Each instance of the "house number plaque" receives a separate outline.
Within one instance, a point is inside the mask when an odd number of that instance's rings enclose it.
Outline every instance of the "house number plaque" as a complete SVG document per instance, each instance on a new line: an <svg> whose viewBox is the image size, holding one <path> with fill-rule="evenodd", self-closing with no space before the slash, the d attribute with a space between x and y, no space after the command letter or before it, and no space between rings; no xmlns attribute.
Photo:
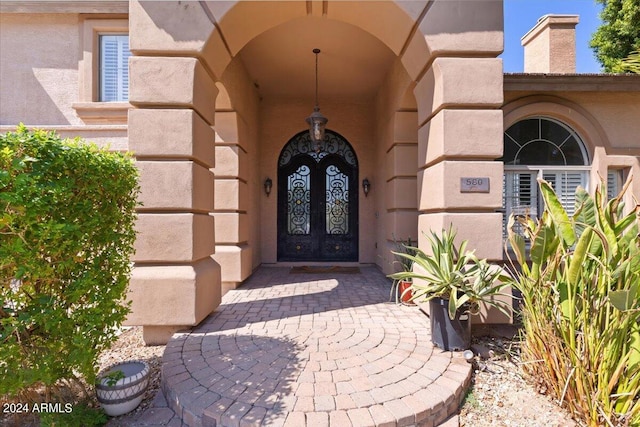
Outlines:
<svg viewBox="0 0 640 427"><path fill-rule="evenodd" d="M487 177L462 177L460 183L460 189L461 193L490 193L490 179Z"/></svg>

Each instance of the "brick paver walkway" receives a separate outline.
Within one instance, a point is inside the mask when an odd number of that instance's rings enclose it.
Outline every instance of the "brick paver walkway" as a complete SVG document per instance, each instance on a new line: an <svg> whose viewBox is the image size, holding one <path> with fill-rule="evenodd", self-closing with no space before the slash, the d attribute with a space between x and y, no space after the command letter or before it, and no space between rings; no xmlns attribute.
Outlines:
<svg viewBox="0 0 640 427"><path fill-rule="evenodd" d="M167 408L161 403L138 419L138 425L237 426L281 425L288 426L437 426L456 411L470 377L471 369L460 354L441 351L431 345L427 317L415 307L406 307L388 303L390 282L375 268L363 268L361 274L290 274L286 268L261 268L240 288L227 293L217 311L191 332L175 335L167 346L163 361L162 382Z"/></svg>

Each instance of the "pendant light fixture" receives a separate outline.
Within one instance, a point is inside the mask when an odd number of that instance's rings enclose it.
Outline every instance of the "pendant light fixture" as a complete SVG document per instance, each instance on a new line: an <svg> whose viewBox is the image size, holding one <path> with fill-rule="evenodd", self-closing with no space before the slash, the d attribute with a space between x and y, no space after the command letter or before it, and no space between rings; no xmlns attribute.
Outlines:
<svg viewBox="0 0 640 427"><path fill-rule="evenodd" d="M315 106L313 111L310 116L305 119L308 124L311 141L315 146L315 152L321 152L321 144L324 139L325 133L325 127L328 119L320 113L320 110L318 100L318 55L321 51L317 47L312 51L315 55L315 62L316 66L315 71Z"/></svg>

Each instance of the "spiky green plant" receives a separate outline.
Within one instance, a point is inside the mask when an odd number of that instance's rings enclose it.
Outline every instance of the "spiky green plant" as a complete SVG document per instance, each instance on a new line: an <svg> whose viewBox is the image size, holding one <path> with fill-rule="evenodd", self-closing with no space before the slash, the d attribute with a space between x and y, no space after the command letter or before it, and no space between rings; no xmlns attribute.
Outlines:
<svg viewBox="0 0 640 427"><path fill-rule="evenodd" d="M546 208L538 222L528 219L520 220L525 230L524 237L511 231L515 218L509 220L509 242L518 262L518 273L514 284L522 293L524 337L523 351L524 367L531 377L553 392L556 398L579 419L591 426L640 425L640 239L638 235L638 210L622 215L622 196L628 184L620 195L609 201L604 200L605 191L598 189L592 197L583 188L576 192L576 211L572 217L566 213L549 183L538 180ZM525 249L525 236L531 242L529 253Z"/></svg>
<svg viewBox="0 0 640 427"><path fill-rule="evenodd" d="M448 313L450 318L454 319L457 311L464 306L468 306L471 313L477 313L481 302L496 308L508 316L510 308L506 303L494 299L505 287L506 277L502 269L492 266L484 259L478 259L472 251L466 251L468 241L464 240L458 247L455 243L456 231L443 229L440 235L433 232L427 238L430 244L432 255L428 255L419 248L409 248L415 253L397 252L392 252L397 256L408 259L418 268L411 271L402 271L388 276L395 280L412 279L419 279L412 282L413 300L420 301L427 301L433 298L438 297L448 300Z"/></svg>

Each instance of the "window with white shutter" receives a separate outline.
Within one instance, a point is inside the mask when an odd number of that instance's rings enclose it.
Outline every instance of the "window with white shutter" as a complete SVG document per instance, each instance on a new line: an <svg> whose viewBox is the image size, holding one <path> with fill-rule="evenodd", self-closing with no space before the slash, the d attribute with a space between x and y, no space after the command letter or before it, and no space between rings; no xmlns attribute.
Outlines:
<svg viewBox="0 0 640 427"><path fill-rule="evenodd" d="M128 59L130 55L129 46L129 37L125 34L104 34L99 37L100 53L99 94L101 102L126 102L128 99L129 80Z"/></svg>
<svg viewBox="0 0 640 427"><path fill-rule="evenodd" d="M504 211L503 226L504 238L507 233L506 226L510 214L528 216L534 218L539 217L544 209L544 204L538 190L537 179L543 179L552 185L563 206L571 216L575 211L575 193L578 187L588 188L589 166L588 155L581 140L573 130L563 123L546 117L534 117L517 122L504 132L504 155L502 160L504 164L503 207ZM521 232L517 224L515 232Z"/></svg>

